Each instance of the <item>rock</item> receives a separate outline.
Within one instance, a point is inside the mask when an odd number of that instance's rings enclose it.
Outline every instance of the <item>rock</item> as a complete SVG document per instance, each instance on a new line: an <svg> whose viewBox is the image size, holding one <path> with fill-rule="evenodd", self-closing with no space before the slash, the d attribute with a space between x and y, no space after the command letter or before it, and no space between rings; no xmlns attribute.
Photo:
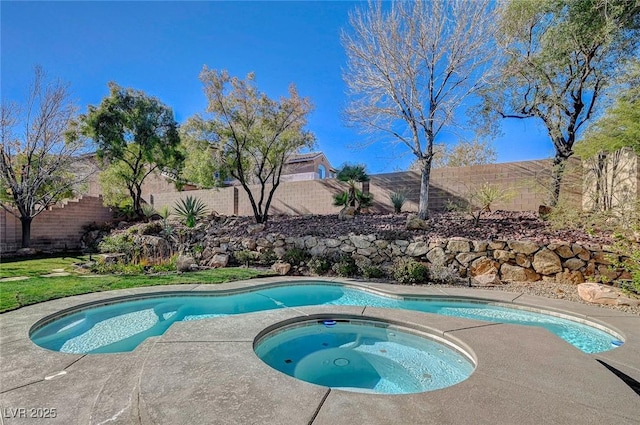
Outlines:
<svg viewBox="0 0 640 425"><path fill-rule="evenodd" d="M563 263L563 267L567 268L571 271L575 271L580 269L585 266L585 262L578 258L570 258Z"/></svg>
<svg viewBox="0 0 640 425"><path fill-rule="evenodd" d="M214 255L209 262L209 267L218 268L222 268L226 267L229 261L229 255L227 254L220 253Z"/></svg>
<svg viewBox="0 0 640 425"><path fill-rule="evenodd" d="M385 240L377 240L373 242L377 248L382 250L386 249L389 245L389 242Z"/></svg>
<svg viewBox="0 0 640 425"><path fill-rule="evenodd" d="M260 223L260 224L249 225L246 230L249 235L254 235L261 232L265 230L266 227L264 223Z"/></svg>
<svg viewBox="0 0 640 425"><path fill-rule="evenodd" d="M353 246L349 244L344 244L340 246L340 250L347 253L350 253L356 250L357 249Z"/></svg>
<svg viewBox="0 0 640 425"><path fill-rule="evenodd" d="M473 261L469 269L471 276L478 276L487 274L498 274L500 266L499 263L486 257L482 257Z"/></svg>
<svg viewBox="0 0 640 425"><path fill-rule="evenodd" d="M479 257L484 256L484 254L483 253L471 252L467 252L463 253L460 253L455 257L457 261L461 264L466 267L471 262Z"/></svg>
<svg viewBox="0 0 640 425"><path fill-rule="evenodd" d="M291 264L284 262L282 262L278 261L271 266L271 270L282 276L287 275L291 269Z"/></svg>
<svg viewBox="0 0 640 425"><path fill-rule="evenodd" d="M506 246L505 242L501 241L490 241L489 244L489 249L493 250L497 250L502 249Z"/></svg>
<svg viewBox="0 0 640 425"><path fill-rule="evenodd" d="M502 262L507 262L508 260L512 258L512 254L510 251L504 250L495 250L493 253L494 258L499 261Z"/></svg>
<svg viewBox="0 0 640 425"><path fill-rule="evenodd" d="M609 281L617 280L620 274L621 273L606 265L598 265L597 269L600 275L605 277Z"/></svg>
<svg viewBox="0 0 640 425"><path fill-rule="evenodd" d="M447 251L452 252L470 252L471 250L469 241L465 239L456 239L454 238L449 241L447 245Z"/></svg>
<svg viewBox="0 0 640 425"><path fill-rule="evenodd" d="M516 253L520 253L528 255L532 254L540 249L539 245L537 243L529 241L508 241L508 245L510 249Z"/></svg>
<svg viewBox="0 0 640 425"><path fill-rule="evenodd" d="M519 253L515 255L515 260L517 265L522 267L529 268L531 265L531 261L530 261L528 256L524 254Z"/></svg>
<svg viewBox="0 0 640 425"><path fill-rule="evenodd" d="M33 248L21 248L16 251L16 255L21 256L32 256L36 254L37 254L37 250Z"/></svg>
<svg viewBox="0 0 640 425"><path fill-rule="evenodd" d="M357 212L356 208L348 206L349 207L345 207L339 212L338 217L341 220L352 220L354 219Z"/></svg>
<svg viewBox="0 0 640 425"><path fill-rule="evenodd" d="M561 261L558 255L554 252L550 250L545 248L535 254L533 260L532 264L535 271L540 274L546 275L550 275L562 272L562 268Z"/></svg>
<svg viewBox="0 0 640 425"><path fill-rule="evenodd" d="M592 257L595 262L599 264L608 265L612 264L611 263L610 259L608 257L608 253L606 253L602 251L597 251L599 252L594 252Z"/></svg>
<svg viewBox="0 0 640 425"><path fill-rule="evenodd" d="M572 252L580 259L584 261L588 261L590 258L590 252L580 245L578 244L572 244L571 249L572 247Z"/></svg>
<svg viewBox="0 0 640 425"><path fill-rule="evenodd" d="M489 242L487 241L474 241L472 242L473 246L473 251L476 252L484 252L486 251L489 244Z"/></svg>
<svg viewBox="0 0 640 425"><path fill-rule="evenodd" d="M627 296L618 289L608 286L596 283L586 282L588 283L582 283L578 285L578 294L585 301L598 304L619 305L624 305L635 306L640 305L640 300Z"/></svg>
<svg viewBox="0 0 640 425"><path fill-rule="evenodd" d="M364 236L349 235L349 239L353 245L357 248L361 249L366 248L368 248L373 244Z"/></svg>
<svg viewBox="0 0 640 425"><path fill-rule="evenodd" d="M429 251L428 245L423 241L418 241L420 242L414 242L409 244L406 250L406 255L408 255L414 257L419 257L425 254Z"/></svg>
<svg viewBox="0 0 640 425"><path fill-rule="evenodd" d="M257 245L255 240L254 240L250 238L244 238L242 241L242 247L248 250L252 250L251 251L255 250Z"/></svg>
<svg viewBox="0 0 640 425"><path fill-rule="evenodd" d="M273 245L268 239L264 238L258 238L256 241L256 245L260 247L264 247L269 248L273 246Z"/></svg>
<svg viewBox="0 0 640 425"><path fill-rule="evenodd" d="M428 224L426 221L419 218L415 215L409 215L406 222L405 227L408 230L428 230L429 228Z"/></svg>
<svg viewBox="0 0 640 425"><path fill-rule="evenodd" d="M148 235L138 235L134 237L134 242L139 249L142 255L151 258L170 258L173 253L172 249L168 241L161 237Z"/></svg>
<svg viewBox="0 0 640 425"><path fill-rule="evenodd" d="M574 284L582 284L585 280L583 274L579 271L573 271L566 269L561 273L556 274L555 279L556 282Z"/></svg>
<svg viewBox="0 0 640 425"><path fill-rule="evenodd" d="M316 237L310 236L309 236L305 238L305 247L308 248L312 248L318 245L318 241Z"/></svg>
<svg viewBox="0 0 640 425"><path fill-rule="evenodd" d="M495 272L490 274L484 274L476 276L472 278L472 282L477 286L486 286L501 285L502 283Z"/></svg>
<svg viewBox="0 0 640 425"><path fill-rule="evenodd" d="M539 205L538 212L541 217L545 217L549 215L552 211L553 210L552 207L544 205Z"/></svg>
<svg viewBox="0 0 640 425"><path fill-rule="evenodd" d="M100 254L99 256L100 260L103 264L108 265L116 264L122 261L123 263L126 259L126 255L123 253L108 253L104 254Z"/></svg>
<svg viewBox="0 0 640 425"><path fill-rule="evenodd" d="M281 247L277 247L273 249L274 253L278 259L282 259L286 253L287 251L285 248Z"/></svg>
<svg viewBox="0 0 640 425"><path fill-rule="evenodd" d="M444 249L437 247L432 249L427 253L426 257L429 262L434 265L441 266L447 265L446 264L447 257Z"/></svg>
<svg viewBox="0 0 640 425"><path fill-rule="evenodd" d="M326 247L322 244L318 244L310 249L309 252L313 257L322 256L324 255L326 251Z"/></svg>
<svg viewBox="0 0 640 425"><path fill-rule="evenodd" d="M575 255L572 250L570 246L563 244L561 245L560 245L555 248L555 252L561 257L565 259L573 257Z"/></svg>
<svg viewBox="0 0 640 425"><path fill-rule="evenodd" d="M353 258L357 267L361 270L365 268L370 266L372 262L368 257L361 255L355 254L357 255L353 255Z"/></svg>
<svg viewBox="0 0 640 425"><path fill-rule="evenodd" d="M502 280L507 281L516 281L531 282L535 281L540 280L540 276L536 273L530 269L524 268L506 263L501 265L500 272Z"/></svg>
<svg viewBox="0 0 640 425"><path fill-rule="evenodd" d="M336 239L326 239L325 242L326 247L330 248L334 248L339 247L341 243L340 240Z"/></svg>
<svg viewBox="0 0 640 425"><path fill-rule="evenodd" d="M178 256L176 263L176 269L181 272L187 272L192 270L192 265L195 265L197 269L197 263L193 256L183 254Z"/></svg>

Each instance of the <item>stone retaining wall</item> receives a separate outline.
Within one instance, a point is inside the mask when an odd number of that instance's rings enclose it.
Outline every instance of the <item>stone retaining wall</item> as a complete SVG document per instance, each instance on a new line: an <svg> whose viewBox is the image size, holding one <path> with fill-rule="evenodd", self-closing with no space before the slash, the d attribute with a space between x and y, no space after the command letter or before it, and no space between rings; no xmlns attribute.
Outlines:
<svg viewBox="0 0 640 425"><path fill-rule="evenodd" d="M254 251L256 255L270 249L281 259L286 251L294 247L305 250L312 256L326 256L344 253L352 256L360 268L371 265L387 269L391 268L395 259L409 257L434 267L453 267L464 277L472 278L479 283L495 283L499 281L556 281L578 283L603 277L610 280L621 277L619 272L611 270L609 258L612 254L606 246L561 242L542 245L529 241L478 241L459 238L431 240L422 239L408 240L391 240L379 239L375 234L365 235L351 234L334 238L321 238L312 236L292 237L276 234L259 235L240 238L218 237L202 233L200 243L203 247L200 264L217 266L236 251Z"/></svg>

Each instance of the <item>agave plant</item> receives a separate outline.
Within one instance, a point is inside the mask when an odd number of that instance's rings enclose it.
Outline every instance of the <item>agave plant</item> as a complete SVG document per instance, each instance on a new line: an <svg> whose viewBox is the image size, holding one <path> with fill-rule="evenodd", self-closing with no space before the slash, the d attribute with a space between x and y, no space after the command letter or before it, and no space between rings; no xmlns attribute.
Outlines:
<svg viewBox="0 0 640 425"><path fill-rule="evenodd" d="M198 198L187 196L187 197L178 201L174 207L175 213L181 220L186 227L191 228L195 227L198 220L207 215L207 208L203 201Z"/></svg>
<svg viewBox="0 0 640 425"><path fill-rule="evenodd" d="M389 197L391 202L394 208L395 213L400 213L405 202L406 202L407 198L406 194L402 192L394 192L389 195Z"/></svg>

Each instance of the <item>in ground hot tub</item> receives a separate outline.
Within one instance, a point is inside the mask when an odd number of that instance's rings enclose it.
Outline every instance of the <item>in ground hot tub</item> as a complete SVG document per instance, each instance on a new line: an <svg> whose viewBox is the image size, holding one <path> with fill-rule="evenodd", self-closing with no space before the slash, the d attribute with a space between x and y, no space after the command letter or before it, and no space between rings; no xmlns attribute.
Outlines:
<svg viewBox="0 0 640 425"><path fill-rule="evenodd" d="M377 319L359 317L323 317L298 321L278 327L258 336L254 344L255 353L271 367L293 377L315 384L352 391L391 394L415 393L436 390L457 384L470 376L475 367L471 355L452 342L439 337L388 323Z"/></svg>

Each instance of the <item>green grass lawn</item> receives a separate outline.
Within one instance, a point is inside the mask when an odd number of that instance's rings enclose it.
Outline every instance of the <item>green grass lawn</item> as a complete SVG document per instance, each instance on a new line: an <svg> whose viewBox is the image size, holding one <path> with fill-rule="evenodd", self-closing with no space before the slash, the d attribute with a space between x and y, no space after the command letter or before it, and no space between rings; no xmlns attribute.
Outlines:
<svg viewBox="0 0 640 425"><path fill-rule="evenodd" d="M119 289L148 286L201 283L212 284L252 278L266 275L266 271L244 268L228 268L208 270L182 274L170 273L159 275L91 275L76 268L73 264L88 259L81 256L68 256L14 261L7 261L3 259L0 265L0 279L23 276L29 278L24 280L8 281L0 281L0 313L28 305L68 296ZM68 276L48 277L41 277L41 275L63 270L72 274Z"/></svg>

